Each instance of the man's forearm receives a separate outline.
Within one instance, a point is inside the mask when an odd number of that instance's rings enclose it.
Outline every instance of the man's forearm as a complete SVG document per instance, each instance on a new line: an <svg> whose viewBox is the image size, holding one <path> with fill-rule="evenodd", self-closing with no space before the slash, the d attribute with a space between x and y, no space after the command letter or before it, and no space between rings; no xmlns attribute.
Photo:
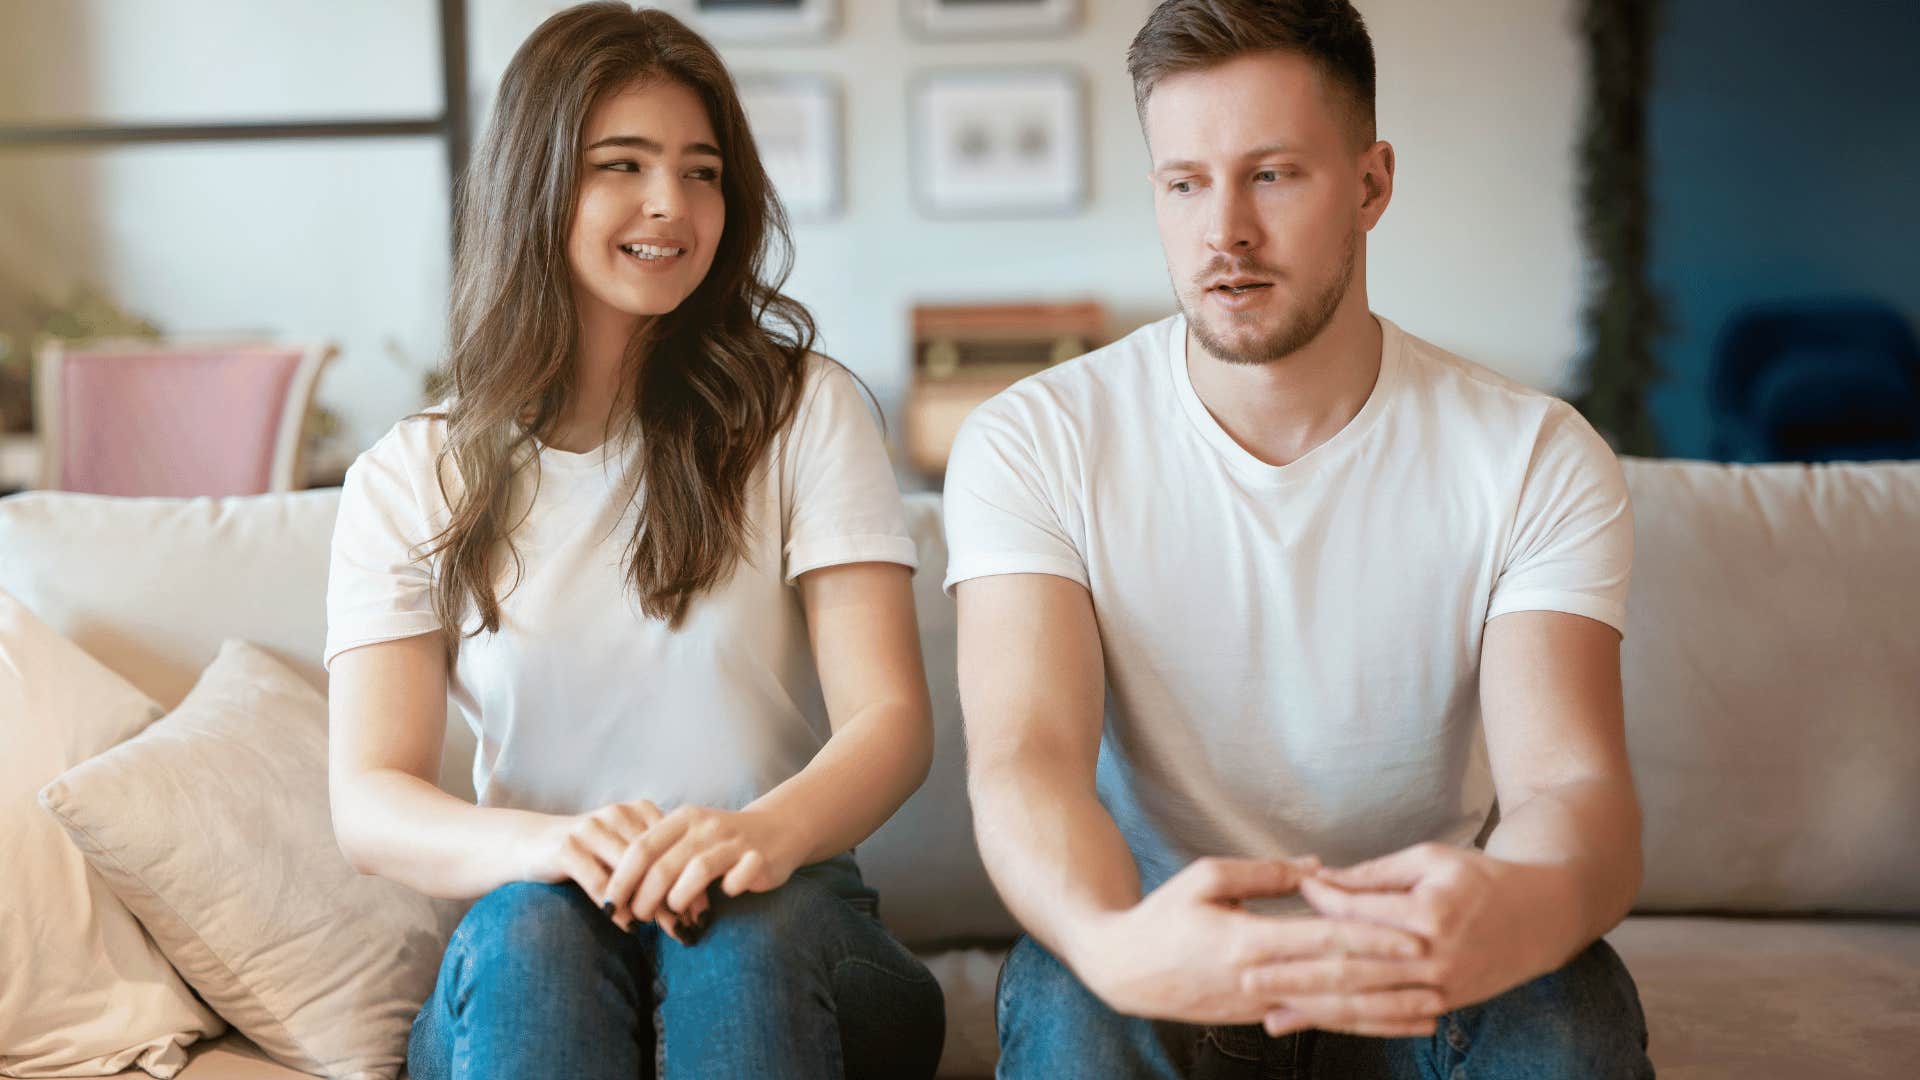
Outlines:
<svg viewBox="0 0 1920 1080"><path fill-rule="evenodd" d="M1542 790L1503 815L1485 848L1489 856L1554 872L1543 880L1551 887L1566 917L1558 922L1551 949L1563 962L1616 926L1629 910L1641 884L1640 811L1629 781L1593 778Z"/></svg>
<svg viewBox="0 0 1920 1080"><path fill-rule="evenodd" d="M1142 898L1137 866L1115 822L1083 779L1066 775L1035 760L1010 754L995 762L974 761L969 786L979 846L991 879L1014 915L1032 936L1071 966L1077 963L1087 931L1096 928L1104 916L1128 909Z"/></svg>

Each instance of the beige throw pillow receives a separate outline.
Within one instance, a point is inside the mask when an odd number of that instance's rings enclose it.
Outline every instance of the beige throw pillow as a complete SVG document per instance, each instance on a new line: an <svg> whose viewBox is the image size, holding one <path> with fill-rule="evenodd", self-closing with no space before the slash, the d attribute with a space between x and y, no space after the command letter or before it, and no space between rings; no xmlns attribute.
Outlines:
<svg viewBox="0 0 1920 1080"><path fill-rule="evenodd" d="M180 706L138 737L70 771L43 791L41 799L192 986L235 1027L273 1057L291 1067L344 1080L390 1080L403 1066L410 1024L434 983L440 958L461 908L353 870L336 846L327 801L327 702L294 672L254 645L229 640Z"/></svg>
<svg viewBox="0 0 1920 1080"><path fill-rule="evenodd" d="M219 1018L197 1001L135 919L93 871L54 821L35 804L35 792L66 770L136 734L161 714L157 704L39 620L13 597L0 590L0 1075L23 1077L109 1074L136 1067L163 1078L175 1075L187 1063L186 1045L225 1030Z"/></svg>

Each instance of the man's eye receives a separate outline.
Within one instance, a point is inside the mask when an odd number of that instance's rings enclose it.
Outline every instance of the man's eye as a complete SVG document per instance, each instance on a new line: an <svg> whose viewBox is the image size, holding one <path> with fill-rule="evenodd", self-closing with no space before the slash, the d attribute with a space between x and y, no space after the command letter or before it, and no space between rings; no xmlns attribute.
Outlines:
<svg viewBox="0 0 1920 1080"><path fill-rule="evenodd" d="M1187 194L1191 192L1193 185L1191 181L1185 181L1183 180L1174 182L1169 185L1169 189L1175 193L1180 194Z"/></svg>

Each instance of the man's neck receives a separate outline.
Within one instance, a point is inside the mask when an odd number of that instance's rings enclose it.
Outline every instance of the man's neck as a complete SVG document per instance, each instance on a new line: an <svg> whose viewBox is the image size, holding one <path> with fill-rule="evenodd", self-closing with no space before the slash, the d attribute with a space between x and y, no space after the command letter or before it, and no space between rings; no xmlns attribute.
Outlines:
<svg viewBox="0 0 1920 1080"><path fill-rule="evenodd" d="M1242 448L1262 462L1279 467L1292 463L1334 436L1358 414L1370 396L1380 371L1384 331L1368 310L1364 295L1355 290L1314 342L1283 359L1265 364L1230 363L1211 356L1188 328L1186 345L1187 369L1194 390L1211 415Z"/></svg>

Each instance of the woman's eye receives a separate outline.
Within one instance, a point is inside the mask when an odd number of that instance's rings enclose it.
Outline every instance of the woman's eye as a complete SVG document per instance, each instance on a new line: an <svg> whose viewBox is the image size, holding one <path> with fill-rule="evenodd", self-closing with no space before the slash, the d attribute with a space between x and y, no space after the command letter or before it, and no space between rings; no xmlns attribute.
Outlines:
<svg viewBox="0 0 1920 1080"><path fill-rule="evenodd" d="M629 160L620 160L602 163L597 167L604 170L630 172L637 171L637 164Z"/></svg>
<svg viewBox="0 0 1920 1080"><path fill-rule="evenodd" d="M692 170L689 174L694 179L708 182L712 182L718 180L720 172L716 169L703 167Z"/></svg>

